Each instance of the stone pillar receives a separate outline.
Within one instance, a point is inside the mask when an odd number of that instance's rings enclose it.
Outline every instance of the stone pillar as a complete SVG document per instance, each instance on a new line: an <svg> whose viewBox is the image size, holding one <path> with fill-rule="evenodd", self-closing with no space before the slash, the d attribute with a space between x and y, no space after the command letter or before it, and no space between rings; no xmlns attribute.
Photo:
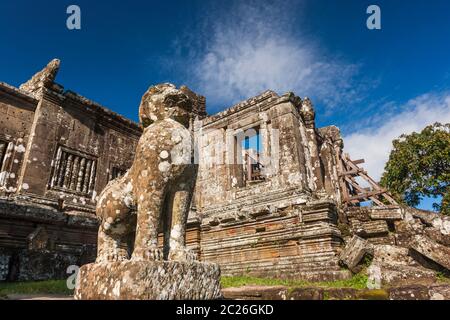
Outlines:
<svg viewBox="0 0 450 320"><path fill-rule="evenodd" d="M311 101L309 98L305 98L301 104L300 111L305 128L306 147L307 147L309 154L308 159L310 163L308 166L311 171L311 181L310 186L313 191L318 191L323 190L324 186L323 179L323 169L320 160L318 146L318 135L316 131L315 122L315 112Z"/></svg>
<svg viewBox="0 0 450 320"><path fill-rule="evenodd" d="M271 136L272 134L271 129L271 125L267 122L267 117L264 113L264 117L260 125L260 138L262 141L262 150L260 150L260 161L263 167L262 175L267 178L271 176L273 171L273 167L275 167L274 159L276 155L272 158L271 141Z"/></svg>
<svg viewBox="0 0 450 320"><path fill-rule="evenodd" d="M339 179L337 169L337 156L336 152L340 152L342 149L342 139L339 132L338 128L334 126L322 128L319 130L322 138L322 143L320 147L320 160L323 166L324 178L324 188L327 194L337 201L339 204L341 201L341 195L339 183Z"/></svg>
<svg viewBox="0 0 450 320"><path fill-rule="evenodd" d="M48 154L54 154L56 145L55 141L56 131L58 127L57 113L58 107L57 103L47 99L44 94L36 109L34 119L31 130L31 135L24 155L24 159L19 182L19 193L23 185L29 187L24 191L39 195L44 195L47 189L48 177L50 176L51 166L43 165L48 159Z"/></svg>
<svg viewBox="0 0 450 320"><path fill-rule="evenodd" d="M304 190L308 188L308 177L306 169L305 152L304 144L298 124L300 116L294 103L292 95L286 95L280 98L280 101L269 110L269 117L271 120L272 129L278 134L278 141L279 151L278 162L279 168L278 172L274 175L274 179L278 179L279 185L294 186ZM271 146L273 147L276 141L271 140Z"/></svg>

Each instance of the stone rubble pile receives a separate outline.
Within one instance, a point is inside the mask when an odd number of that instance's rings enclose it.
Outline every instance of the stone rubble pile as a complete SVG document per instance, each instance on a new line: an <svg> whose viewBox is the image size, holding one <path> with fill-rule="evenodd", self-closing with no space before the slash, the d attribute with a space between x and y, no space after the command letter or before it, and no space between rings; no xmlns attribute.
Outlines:
<svg viewBox="0 0 450 320"><path fill-rule="evenodd" d="M348 208L346 214L347 219L346 223L350 232L346 235L346 245L339 257L340 263L355 273L360 272L368 260L364 257L372 259L367 271L370 279L380 278L382 284L391 285L397 285L415 283L430 284L435 283L440 275L450 275L450 217L436 213L414 209L409 207L387 208L373 208Z"/></svg>

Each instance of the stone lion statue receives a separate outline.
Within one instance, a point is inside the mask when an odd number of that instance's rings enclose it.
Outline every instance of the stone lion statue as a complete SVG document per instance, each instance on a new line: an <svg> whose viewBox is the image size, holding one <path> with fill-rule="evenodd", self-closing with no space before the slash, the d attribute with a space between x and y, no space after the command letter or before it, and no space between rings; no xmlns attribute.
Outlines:
<svg viewBox="0 0 450 320"><path fill-rule="evenodd" d="M178 88L171 84L162 84L151 87L143 96L139 110L139 118L144 130L138 143L133 164L126 174L110 182L99 196L96 212L101 221L98 236L98 249L97 262L110 262L126 260L145 261L166 260L191 261L196 256L185 247L186 224L198 168L193 162L193 126L194 110L199 97L185 86ZM162 230L164 237L164 250L158 249L158 233Z"/></svg>

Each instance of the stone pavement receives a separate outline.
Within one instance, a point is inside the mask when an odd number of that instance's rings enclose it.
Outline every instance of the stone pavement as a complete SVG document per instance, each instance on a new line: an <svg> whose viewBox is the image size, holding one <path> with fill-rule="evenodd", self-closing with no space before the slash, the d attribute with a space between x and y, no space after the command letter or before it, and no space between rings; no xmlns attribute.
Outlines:
<svg viewBox="0 0 450 320"><path fill-rule="evenodd" d="M247 286L236 288L226 288L222 290L225 299L236 300L450 300L450 284L436 284L432 285L407 285L403 286L371 290L367 289L341 288L296 287L274 286Z"/></svg>

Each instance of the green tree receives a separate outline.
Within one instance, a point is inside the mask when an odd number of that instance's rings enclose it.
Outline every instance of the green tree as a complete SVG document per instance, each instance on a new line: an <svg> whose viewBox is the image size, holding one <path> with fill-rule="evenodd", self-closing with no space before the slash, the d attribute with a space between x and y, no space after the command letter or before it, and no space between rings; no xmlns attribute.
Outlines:
<svg viewBox="0 0 450 320"><path fill-rule="evenodd" d="M402 202L414 207L420 204L423 197L430 197L435 198L442 197L441 203L433 203L434 209L444 214L450 215L450 123L446 124L436 123L425 128L419 133L414 132L408 135L403 135L393 141L393 149L391 153L381 180L381 184L389 190L398 201Z"/></svg>

